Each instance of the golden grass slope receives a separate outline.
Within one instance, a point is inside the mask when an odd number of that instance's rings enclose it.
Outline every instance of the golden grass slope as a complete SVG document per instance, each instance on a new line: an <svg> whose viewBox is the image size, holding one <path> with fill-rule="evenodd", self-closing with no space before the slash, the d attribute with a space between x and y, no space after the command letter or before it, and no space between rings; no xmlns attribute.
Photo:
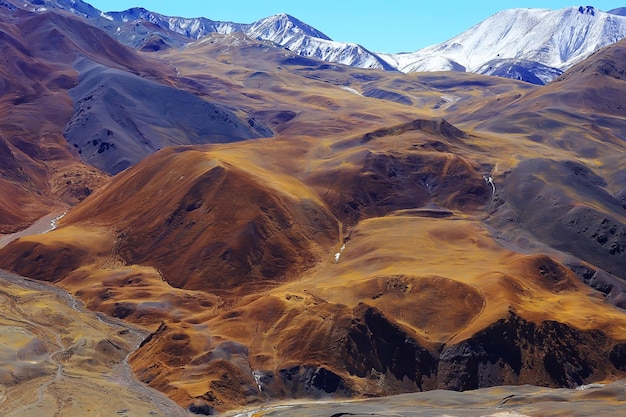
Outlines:
<svg viewBox="0 0 626 417"><path fill-rule="evenodd" d="M439 388L466 389L495 385L530 383L551 386L571 386L625 376L619 349L625 343L626 314L606 302L562 264L547 256L504 249L481 221L494 205L492 189L482 178L499 160L485 149L486 138L462 132L443 121L413 121L386 129L325 138L287 136L226 145L165 149L120 175L65 216L59 229L42 236L25 237L2 249L2 266L56 282L85 301L91 307L150 326L155 332L132 357L133 368L140 378L186 407L210 406L219 411L275 399L335 394L345 396L381 395Z"/></svg>

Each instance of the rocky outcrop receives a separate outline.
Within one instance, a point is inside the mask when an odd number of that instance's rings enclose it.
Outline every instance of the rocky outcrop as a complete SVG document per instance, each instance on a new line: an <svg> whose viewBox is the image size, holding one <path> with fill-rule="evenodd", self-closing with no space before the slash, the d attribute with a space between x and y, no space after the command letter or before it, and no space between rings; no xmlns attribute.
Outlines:
<svg viewBox="0 0 626 417"><path fill-rule="evenodd" d="M378 309L362 304L355 309L354 318L348 330L341 356L349 373L362 378L366 377L371 378L377 375L391 375L396 379L401 381L407 379L414 384L416 390L421 390L433 389L437 370L437 361L438 353L432 349L422 346L426 343L417 340L414 336L410 335L397 324L389 320Z"/></svg>
<svg viewBox="0 0 626 417"><path fill-rule="evenodd" d="M501 385L529 384L554 387L573 387L602 379L615 366L624 361L624 352L616 347L609 354L610 346L607 336L598 330L582 331L555 321L546 321L539 323L530 322L512 313L509 317L500 320L466 340L454 345L447 346L442 350L438 367L438 388L457 390L461 391L466 390ZM609 365L607 360L611 354L615 357L611 360L613 366Z"/></svg>
<svg viewBox="0 0 626 417"><path fill-rule="evenodd" d="M194 369L200 379L208 376L207 391L202 396L191 398L189 407L221 410L228 409L231 404L250 404L270 400L304 398L321 398L333 393L336 397L375 396L439 389L462 391L504 385L530 385L571 388L603 380L608 377L626 373L626 342L616 342L600 330L578 330L564 323L549 320L540 322L529 321L513 312L463 341L444 345L431 343L373 307L362 303L352 310L350 322L341 326L340 337L333 336L320 342L329 353L328 358L298 363L298 352L284 352L284 363L294 363L277 369L254 369L251 365L255 353L244 345L233 342L221 342L211 347L208 352L186 352L198 343L174 327L163 326L143 344L139 352L134 354L134 366L143 381L175 397L183 394L170 385L163 372L166 367ZM188 364L181 362L181 355L196 358ZM154 353L153 365L149 364L147 352Z"/></svg>

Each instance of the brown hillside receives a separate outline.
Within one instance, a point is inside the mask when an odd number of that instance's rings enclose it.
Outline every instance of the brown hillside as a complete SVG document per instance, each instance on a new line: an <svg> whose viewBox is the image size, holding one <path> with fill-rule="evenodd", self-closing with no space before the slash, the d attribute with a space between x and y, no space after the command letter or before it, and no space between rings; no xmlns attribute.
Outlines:
<svg viewBox="0 0 626 417"><path fill-rule="evenodd" d="M492 167L484 145L487 139L462 132L444 121L418 122L328 139L285 137L198 148L182 147L164 150L119 175L69 213L59 229L42 236L23 238L2 249L0 265L40 279L54 280L92 307L151 327L155 332L131 358L137 376L186 407L206 405L221 410L272 399L334 394L347 397L389 394L439 388L468 389L503 384L534 384L566 387L623 376L617 353L626 327L626 315L584 284L575 273L550 256L516 252L502 247L480 220L493 204L492 189L481 176Z"/></svg>
<svg viewBox="0 0 626 417"><path fill-rule="evenodd" d="M440 73L407 75L328 65L240 35L212 35L181 49L171 48L150 54L133 52L79 18L59 14L3 13L2 48L11 62L0 73L0 190L10 197L0 202L2 232L21 228L58 203L74 205L51 232L20 237L0 249L0 266L34 279L49 281L76 296L90 309L143 326L149 335L128 358L137 377L192 412L212 413L273 401L309 398L358 398L441 389L465 390L504 385L526 385L569 388L626 378L626 322L624 118L618 107L625 88L621 43L597 54L550 85L539 87L508 80L470 74ZM80 162L79 158L116 174L110 179ZM209 109L221 115L219 125L207 122ZM117 351L105 344L97 359ZM222 143L206 145L218 135Z"/></svg>

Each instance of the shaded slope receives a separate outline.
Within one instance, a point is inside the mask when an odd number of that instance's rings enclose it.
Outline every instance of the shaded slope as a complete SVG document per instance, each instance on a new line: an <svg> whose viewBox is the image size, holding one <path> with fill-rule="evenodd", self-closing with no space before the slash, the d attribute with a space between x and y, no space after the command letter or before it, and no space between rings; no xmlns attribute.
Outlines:
<svg viewBox="0 0 626 417"><path fill-rule="evenodd" d="M604 189L606 182L583 165L571 161L559 162L538 159L523 161L507 176L502 195L513 210L509 211L504 206L491 220L492 224L506 229L506 223L512 220L521 228L529 231L539 239L552 247L568 252L597 266L616 276L626 280L626 208L613 196Z"/></svg>
<svg viewBox="0 0 626 417"><path fill-rule="evenodd" d="M465 134L444 120L418 120L378 130L334 143L332 148L338 153L322 163L323 168L308 178L318 189L330 206L334 208L346 225L353 225L366 218L383 216L398 210L419 208L432 205L451 210L471 212L486 202L489 196L478 164L474 160L458 156L456 151L472 145L464 142ZM399 143L401 151L396 151Z"/></svg>
<svg viewBox="0 0 626 417"><path fill-rule="evenodd" d="M79 85L71 90L70 94L75 102L74 114L64 130L64 136L79 152L87 163L110 173L115 174L133 165L157 150L173 145L230 142L265 136L272 136L272 132L250 118L242 121L240 116L227 109L205 101L189 92L156 83L126 72L98 66L83 70Z"/></svg>
<svg viewBox="0 0 626 417"><path fill-rule="evenodd" d="M110 173L116 173L158 149L169 145L239 140L271 135L271 132L242 112L230 110L202 100L191 91L173 87L177 83L169 77L176 72L169 64L141 56L135 51L120 44L101 30L74 16L52 12L32 13L16 8L2 8L2 33L0 45L6 62L0 69L0 105L2 141L0 187L6 197L0 205L0 231L6 233L22 229L58 205L72 205L86 197L106 180L105 174L82 163L81 159ZM95 95L97 104L87 98ZM153 100L157 95L163 100Z"/></svg>
<svg viewBox="0 0 626 417"><path fill-rule="evenodd" d="M623 182L626 175L622 156L626 148L626 132L623 127L626 120L622 109L626 104L626 84L623 65L626 43L622 41L593 54L589 59L575 66L552 83L506 103L498 112L493 111L500 103L489 101L461 118L465 123L477 123L477 129L510 135L529 144L543 148L545 153L532 160L521 161L511 172L504 173L501 206L496 212L491 222L510 236L512 230L525 230L547 245L569 252L626 280L626 273L623 268L625 240L624 229L626 222L626 189Z"/></svg>
<svg viewBox="0 0 626 417"><path fill-rule="evenodd" d="M23 34L20 23L31 16L23 12L0 8L0 16L2 31L0 46L5 61L0 70L0 153L0 188L4 197L0 203L0 233L12 232L24 228L58 204L75 204L103 182L104 175L80 163L61 134L63 126L71 115L71 101L66 91L77 84L77 73L71 68L56 62L37 57L33 47Z"/></svg>
<svg viewBox="0 0 626 417"><path fill-rule="evenodd" d="M156 76L162 67L137 55L134 50L121 44L102 31L82 19L69 15L50 12L35 13L21 20L19 26L25 39L31 47L33 56L58 63L71 65L77 58L82 57L112 68L129 70L137 74Z"/></svg>

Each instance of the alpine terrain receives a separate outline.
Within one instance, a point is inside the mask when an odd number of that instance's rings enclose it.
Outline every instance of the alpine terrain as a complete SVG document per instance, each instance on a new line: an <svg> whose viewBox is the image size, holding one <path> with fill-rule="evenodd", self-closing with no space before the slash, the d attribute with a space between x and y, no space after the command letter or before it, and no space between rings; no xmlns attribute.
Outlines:
<svg viewBox="0 0 626 417"><path fill-rule="evenodd" d="M620 415L626 396L626 22L618 9L607 13L588 6L552 10L507 9L443 44L406 54L375 54L358 45L337 42L291 15L281 14L248 24L164 16L141 8L106 13L78 0L0 1L0 297L0 414L8 416L364 415L441 416L557 416Z"/></svg>

